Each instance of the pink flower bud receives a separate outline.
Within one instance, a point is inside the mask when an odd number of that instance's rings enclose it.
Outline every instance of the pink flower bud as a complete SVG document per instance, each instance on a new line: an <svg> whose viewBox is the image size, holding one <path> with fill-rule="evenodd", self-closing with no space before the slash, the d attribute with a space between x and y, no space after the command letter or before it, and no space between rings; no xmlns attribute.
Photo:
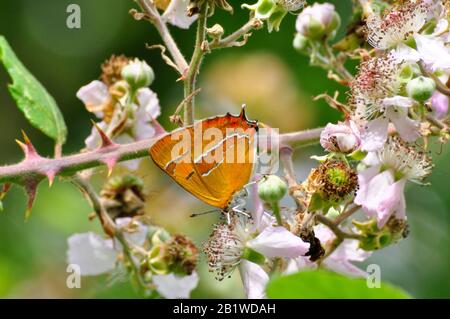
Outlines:
<svg viewBox="0 0 450 319"><path fill-rule="evenodd" d="M304 36L308 38L319 38L327 34L331 34L339 27L340 23L340 17L336 12L333 4L327 3L320 4L315 2L313 5L308 7L304 9L297 19L296 26L297 31Z"/></svg>
<svg viewBox="0 0 450 319"><path fill-rule="evenodd" d="M329 123L321 133L320 142L322 147L328 151L333 152L350 153L356 150L360 147L360 133L355 123L350 121L346 123L338 123L337 125Z"/></svg>
<svg viewBox="0 0 450 319"><path fill-rule="evenodd" d="M431 106L437 118L442 118L447 114L449 106L449 98L445 95L436 91L433 95L431 99Z"/></svg>

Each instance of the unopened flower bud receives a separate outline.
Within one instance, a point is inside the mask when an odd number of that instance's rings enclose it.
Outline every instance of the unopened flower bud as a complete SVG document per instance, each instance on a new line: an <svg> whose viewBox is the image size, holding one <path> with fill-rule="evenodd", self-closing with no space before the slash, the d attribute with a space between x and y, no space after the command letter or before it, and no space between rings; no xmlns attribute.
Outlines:
<svg viewBox="0 0 450 319"><path fill-rule="evenodd" d="M297 32L310 39L317 39L325 36L332 38L339 27L341 22L340 16L337 13L333 4L327 3L320 4L315 2L313 5L304 9L297 19L296 26Z"/></svg>
<svg viewBox="0 0 450 319"><path fill-rule="evenodd" d="M408 82L406 89L408 96L419 102L424 102L431 98L436 88L436 85L433 79L424 76L420 76Z"/></svg>
<svg viewBox="0 0 450 319"><path fill-rule="evenodd" d="M347 154L356 151L360 146L361 142L358 128L353 122L347 123L349 124L344 123L332 124L328 124L322 132L320 138L320 143L324 149L330 152L338 152Z"/></svg>
<svg viewBox="0 0 450 319"><path fill-rule="evenodd" d="M304 53L307 47L308 47L309 41L306 37L299 33L297 33L294 38L293 42L293 46L298 52L303 53Z"/></svg>
<svg viewBox="0 0 450 319"><path fill-rule="evenodd" d="M258 194L261 199L265 202L270 203L276 203L282 199L285 195L287 191L287 186L285 182L279 177L275 175L270 175L263 178L258 184Z"/></svg>
<svg viewBox="0 0 450 319"><path fill-rule="evenodd" d="M132 89L136 90L140 88L149 86L153 81L155 77L154 73L152 69L145 61L141 61L136 59L130 63L122 69L122 77L125 79Z"/></svg>

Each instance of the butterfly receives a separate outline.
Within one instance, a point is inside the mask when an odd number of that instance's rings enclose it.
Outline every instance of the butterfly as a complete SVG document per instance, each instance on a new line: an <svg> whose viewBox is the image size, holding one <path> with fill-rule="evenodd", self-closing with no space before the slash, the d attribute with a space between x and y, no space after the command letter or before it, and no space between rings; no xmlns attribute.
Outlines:
<svg viewBox="0 0 450 319"><path fill-rule="evenodd" d="M149 150L151 157L158 167L166 173L187 191L202 201L223 211L227 211L237 193L239 193L250 180L255 165L258 123L247 119L245 112L245 106L239 115L233 115L229 113L225 115L198 121L193 125L177 129L160 138Z"/></svg>

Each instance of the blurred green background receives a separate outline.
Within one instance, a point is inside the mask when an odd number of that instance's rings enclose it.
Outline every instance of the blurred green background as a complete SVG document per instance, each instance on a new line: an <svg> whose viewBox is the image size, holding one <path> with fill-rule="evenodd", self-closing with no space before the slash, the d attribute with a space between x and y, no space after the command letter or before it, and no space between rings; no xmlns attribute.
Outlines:
<svg viewBox="0 0 450 319"><path fill-rule="evenodd" d="M160 120L168 130L172 128L167 119L182 98L182 88L171 68L162 63L159 52L145 49L145 43L156 44L161 42L156 32L148 22L134 21L128 12L134 5L133 0L1 0L0 5L0 33L7 38L19 57L29 69L47 88L57 101L65 117L69 131L68 143L64 146L64 154L75 152L84 147L84 140L91 130L90 121L93 117L75 96L77 89L100 76L100 64L112 54L124 54L145 59L155 69L156 79L151 88L158 94L162 108ZM207 56L203 66L200 81L203 88L199 101L198 118L235 110L244 102L248 105L249 115L284 131L296 130L320 126L339 119L339 114L321 102L313 102L312 97L324 92L332 93L340 87L326 78L326 71L308 66L307 58L296 53L291 46L296 15L290 15L282 22L281 32L269 34L265 29L255 32L245 47L222 50ZM113 282L106 276L82 279L82 289L67 289L66 284L66 238L74 233L100 229L96 221L89 222L87 217L91 210L84 198L69 181L61 180L50 189L45 183L41 184L32 217L24 223L25 195L21 189L14 187L4 201L4 211L0 213L0 297L118 298L137 297L128 283ZM416 297L450 297L450 243L449 218L450 198L448 188L450 151L446 147L441 154L438 145L433 153L436 167L430 179L431 187L410 185L407 190L408 219L411 227L410 237L397 245L376 253L366 262L381 265L382 279L400 286ZM196 218L187 217L193 212L200 212L208 209L171 182L156 169L149 159L145 159L138 173L146 182L146 189L149 196L146 212L157 223L163 225L173 232L185 232L199 244L205 241L217 216L212 215ZM20 130L24 129L42 154L51 155L53 142L28 124L7 93L8 76L1 68L0 73L0 165L21 161L22 155L14 140L20 137ZM203 257L200 268L201 278L200 286L193 292L193 297L241 297L241 284L237 273L232 279L218 282L208 273ZM235 8L234 16L219 11L208 24L220 22L228 33L235 30L247 20L248 12L240 8L241 1L229 1ZM319 148L309 148L296 153L298 178L305 178L314 163L308 157L321 152ZM81 6L82 29L68 29L66 25L66 8L71 2ZM170 28L183 51L188 57L193 47L193 32ZM344 22L340 32L342 36L351 13L351 0L333 0ZM104 169L99 169L99 186L105 175Z"/></svg>

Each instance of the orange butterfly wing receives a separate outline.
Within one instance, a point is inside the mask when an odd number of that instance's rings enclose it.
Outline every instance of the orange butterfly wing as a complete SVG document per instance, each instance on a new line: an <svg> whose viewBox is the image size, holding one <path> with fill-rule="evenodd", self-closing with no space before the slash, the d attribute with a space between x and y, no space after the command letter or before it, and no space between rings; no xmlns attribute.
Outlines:
<svg viewBox="0 0 450 319"><path fill-rule="evenodd" d="M193 126L181 128L166 135L156 142L150 149L150 155L156 164L186 190L207 204L223 209L227 207L234 194L241 189L250 180L256 158L256 141L257 123L247 120L244 110L239 116L227 115L197 122Z"/></svg>

